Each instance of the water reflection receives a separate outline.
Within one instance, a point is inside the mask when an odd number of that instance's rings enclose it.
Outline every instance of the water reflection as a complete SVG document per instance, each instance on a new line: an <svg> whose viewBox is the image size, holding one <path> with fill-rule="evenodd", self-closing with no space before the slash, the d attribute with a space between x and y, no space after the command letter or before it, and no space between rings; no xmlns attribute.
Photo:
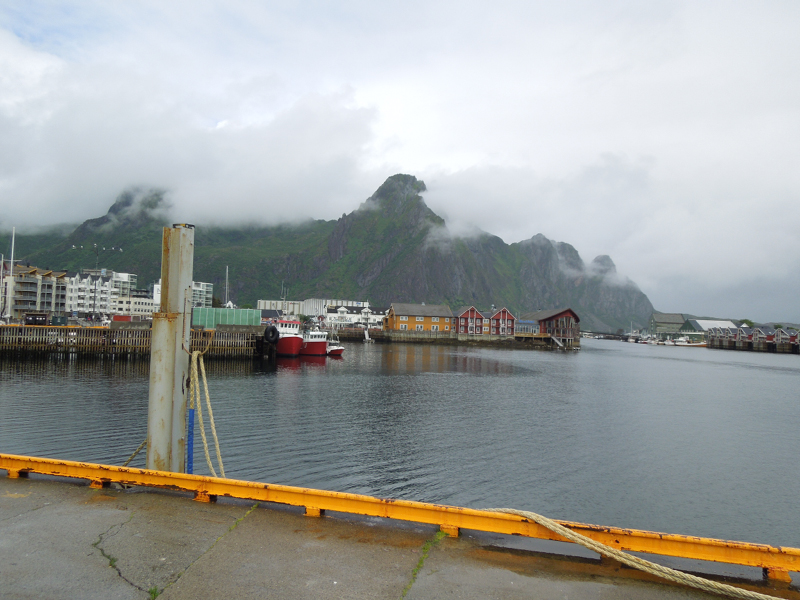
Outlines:
<svg viewBox="0 0 800 600"><path fill-rule="evenodd" d="M796 356L755 355L593 341L577 355L422 345L347 344L343 358L309 357L276 362L206 360L211 397L227 473L238 478L469 506L508 505L580 521L795 546L800 546L800 526L794 516L800 491L800 479L791 476L798 451L800 365ZM0 451L118 464L124 461L146 435L149 361L126 358L51 357L43 360L0 359ZM207 473L199 440L195 450L196 471Z"/></svg>

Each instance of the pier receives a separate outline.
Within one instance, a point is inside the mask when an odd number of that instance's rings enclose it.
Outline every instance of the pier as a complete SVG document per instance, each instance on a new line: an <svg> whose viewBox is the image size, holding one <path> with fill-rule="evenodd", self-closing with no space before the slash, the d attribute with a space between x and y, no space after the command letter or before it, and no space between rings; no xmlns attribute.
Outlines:
<svg viewBox="0 0 800 600"><path fill-rule="evenodd" d="M512 335L495 335L485 334L479 335L437 331L401 331L395 330L389 331L369 329L369 338L375 342L456 345L468 345L522 349L564 349L556 338L546 333L536 333L516 332ZM364 328L342 328L334 330L342 341L365 341Z"/></svg>
<svg viewBox="0 0 800 600"><path fill-rule="evenodd" d="M108 466L0 455L0 468L9 474L0 478L0 537L8 542L0 546L0 574L4 598L198 598L430 598L443 597L511 599L553 597L586 598L711 598L716 596L667 583L575 547L527 538L539 526L511 515L257 483ZM800 598L787 575L799 566L800 550L566 523L628 547L637 536L650 545L649 552L667 549L670 543L683 543L683 555L704 552L706 559L760 566L765 564L780 577L759 580L760 567L734 576L736 586L781 598ZM480 524L481 519L525 530L520 538ZM714 573L713 564L692 561L688 570ZM450 521L450 527L442 527L441 518Z"/></svg>
<svg viewBox="0 0 800 600"><path fill-rule="evenodd" d="M9 325L0 327L0 353L8 354L19 353L36 353L40 354L144 356L150 354L152 332L150 328L121 329L104 327L44 326ZM263 328L245 328L249 331L191 330L191 351L208 349L206 355L212 357L237 358L249 358L270 353L271 347L263 341Z"/></svg>

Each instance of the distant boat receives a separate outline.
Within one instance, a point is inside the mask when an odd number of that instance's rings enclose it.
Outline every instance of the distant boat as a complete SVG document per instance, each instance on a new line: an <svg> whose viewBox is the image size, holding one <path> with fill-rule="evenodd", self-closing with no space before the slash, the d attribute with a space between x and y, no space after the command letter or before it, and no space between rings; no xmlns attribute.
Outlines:
<svg viewBox="0 0 800 600"><path fill-rule="evenodd" d="M328 356L341 357L344 351L344 346L342 346L338 337L335 333L331 333L328 343L327 354Z"/></svg>

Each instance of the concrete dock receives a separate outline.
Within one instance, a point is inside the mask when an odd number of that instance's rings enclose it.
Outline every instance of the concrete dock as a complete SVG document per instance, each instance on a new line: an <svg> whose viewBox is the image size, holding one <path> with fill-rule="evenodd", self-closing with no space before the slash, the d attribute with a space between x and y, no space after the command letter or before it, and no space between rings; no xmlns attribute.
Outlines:
<svg viewBox="0 0 800 600"><path fill-rule="evenodd" d="M580 559L515 548L516 539L464 531L459 538L446 538L433 526L340 514L316 518L304 516L301 509L279 505L222 499L214 504L193 501L190 494L141 488L92 489L83 481L34 476L11 480L0 470L0 599L9 600L36 598L126 599L265 598L320 598L409 599L448 598L474 599L589 598L685 599L718 598L692 589L660 582L653 577L593 558L586 550ZM784 598L800 598L792 587L775 588L753 582L742 587Z"/></svg>

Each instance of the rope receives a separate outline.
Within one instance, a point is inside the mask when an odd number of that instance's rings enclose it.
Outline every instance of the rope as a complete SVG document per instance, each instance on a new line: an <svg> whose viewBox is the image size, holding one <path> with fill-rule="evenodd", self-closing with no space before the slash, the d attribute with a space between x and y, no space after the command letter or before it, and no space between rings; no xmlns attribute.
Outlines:
<svg viewBox="0 0 800 600"><path fill-rule="evenodd" d="M767 595L708 580L654 563L607 546L571 530L551 519L531 512L505 508L491 508L483 510L517 515L533 521L571 541L629 566L677 583L686 585L712 593L751 600L775 600L774 596Z"/></svg>
<svg viewBox="0 0 800 600"><path fill-rule="evenodd" d="M214 477L218 477L213 465L210 456L203 417L202 404L200 398L200 387L198 379L198 361L200 366L206 402L212 434L214 439L216 454L221 476L225 478L225 473L223 464L211 406L204 363L202 356L210 346L210 341L205 351L195 351L191 353L190 407L190 409L195 408L195 398L197 401L197 412L200 424L200 431L203 442L205 456L208 467Z"/></svg>
<svg viewBox="0 0 800 600"><path fill-rule="evenodd" d="M147 443L147 438L145 438L145 439L138 447L122 466L126 467L146 445Z"/></svg>

